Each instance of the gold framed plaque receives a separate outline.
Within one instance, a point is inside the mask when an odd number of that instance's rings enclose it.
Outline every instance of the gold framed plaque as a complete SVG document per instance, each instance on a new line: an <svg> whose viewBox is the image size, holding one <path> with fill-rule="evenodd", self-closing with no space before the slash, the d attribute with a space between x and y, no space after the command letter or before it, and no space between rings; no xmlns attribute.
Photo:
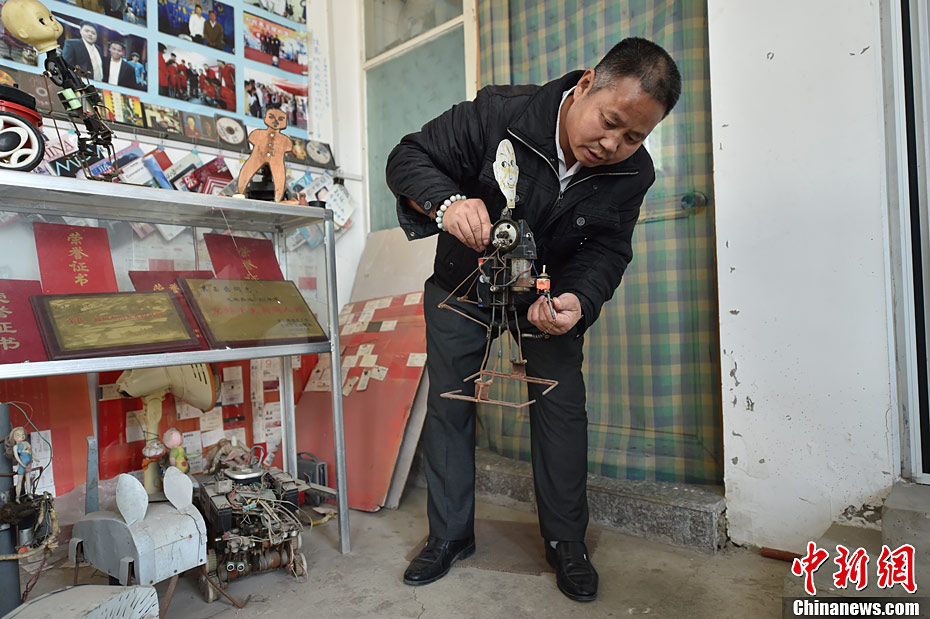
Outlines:
<svg viewBox="0 0 930 619"><path fill-rule="evenodd" d="M180 278L178 281L185 297L211 348L217 348L295 344L324 341L328 338L295 284L290 281L268 280L245 280Z"/></svg>
<svg viewBox="0 0 930 619"><path fill-rule="evenodd" d="M174 294L166 291L146 292L94 293L82 294L32 295L30 299L48 357L52 360L177 351L199 348L199 344L192 327L184 318L180 305Z"/></svg>

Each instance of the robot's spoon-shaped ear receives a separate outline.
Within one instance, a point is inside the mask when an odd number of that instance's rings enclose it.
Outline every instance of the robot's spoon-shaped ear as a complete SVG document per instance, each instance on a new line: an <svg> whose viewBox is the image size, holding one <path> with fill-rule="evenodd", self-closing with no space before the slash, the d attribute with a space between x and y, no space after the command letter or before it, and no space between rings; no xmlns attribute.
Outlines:
<svg viewBox="0 0 930 619"><path fill-rule="evenodd" d="M504 139L499 144L496 153L496 157L493 167L494 174L501 190L507 200L508 206L514 205L516 198L516 188L519 171L515 158L513 146L509 139Z"/></svg>
<svg viewBox="0 0 930 619"><path fill-rule="evenodd" d="M163 482L163 487L166 497L173 506L180 510L192 504L192 493L193 487L191 479L177 468L171 465L166 471Z"/></svg>
<svg viewBox="0 0 930 619"><path fill-rule="evenodd" d="M148 502L148 495L143 485L134 476L127 474L120 474L118 478L116 495L117 505L120 513L128 525L143 519L147 510Z"/></svg>

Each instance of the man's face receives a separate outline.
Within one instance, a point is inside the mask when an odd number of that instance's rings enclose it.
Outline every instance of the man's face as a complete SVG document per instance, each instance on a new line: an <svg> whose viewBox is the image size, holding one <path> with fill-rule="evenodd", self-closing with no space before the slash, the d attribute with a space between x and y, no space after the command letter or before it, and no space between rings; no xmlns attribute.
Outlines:
<svg viewBox="0 0 930 619"><path fill-rule="evenodd" d="M109 53L112 60L117 61L121 60L124 54L122 46L116 43L111 43L109 47Z"/></svg>
<svg viewBox="0 0 930 619"><path fill-rule="evenodd" d="M202 16L202 8L198 6L195 7L195 12L197 16Z"/></svg>
<svg viewBox="0 0 930 619"><path fill-rule="evenodd" d="M91 45L95 44L97 37L97 32L95 28L90 25L86 24L81 27L80 31L82 39L88 44Z"/></svg>
<svg viewBox="0 0 930 619"><path fill-rule="evenodd" d="M586 167L615 164L630 157L664 116L665 106L642 91L639 79L634 77L623 77L616 79L612 85L592 92L595 71L589 69L583 75L573 93L574 101L565 115L563 124L570 149L576 160Z"/></svg>
<svg viewBox="0 0 930 619"><path fill-rule="evenodd" d="M216 13L212 11L209 14L209 19L211 22L215 22L216 20Z"/></svg>

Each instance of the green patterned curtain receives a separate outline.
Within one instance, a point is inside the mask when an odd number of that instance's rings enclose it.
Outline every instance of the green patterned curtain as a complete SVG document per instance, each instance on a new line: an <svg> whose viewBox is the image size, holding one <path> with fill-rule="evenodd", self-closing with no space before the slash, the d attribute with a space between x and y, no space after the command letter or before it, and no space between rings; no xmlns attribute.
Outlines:
<svg viewBox="0 0 930 619"><path fill-rule="evenodd" d="M596 0L478 0L481 84L544 83L574 69L593 67L612 45L627 36L642 36L660 44L676 59L684 79L682 98L671 115L651 135L646 144L656 163L657 181L647 196L633 242L635 256L615 296L586 336L585 361L589 422L589 471L609 477L695 483L720 483L722 473L716 291L715 280L708 50L706 2L690 0L647 0L623 2ZM479 410L479 443L507 456L524 460L530 459L528 412L501 407L482 406ZM497 382L495 398L525 401L525 390L514 384ZM707 196L708 207L693 198Z"/></svg>

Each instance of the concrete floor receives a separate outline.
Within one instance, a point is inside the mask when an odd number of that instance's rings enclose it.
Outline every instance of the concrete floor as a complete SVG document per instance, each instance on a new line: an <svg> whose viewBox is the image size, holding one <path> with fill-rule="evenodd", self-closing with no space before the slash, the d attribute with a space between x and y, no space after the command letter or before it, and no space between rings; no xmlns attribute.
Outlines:
<svg viewBox="0 0 930 619"><path fill-rule="evenodd" d="M570 601L556 589L554 574L524 575L470 567L456 567L442 580L424 587L410 587L401 583L407 554L426 534L425 489L408 488L398 510L385 510L371 514L354 511L350 513L352 553L340 556L337 549L338 528L335 519L306 534L304 548L310 566L308 583L299 583L282 571L253 576L231 584L229 592L239 599L254 595L244 610L238 610L223 598L209 605L201 599L193 576L181 578L168 613L176 618L285 617L469 618L524 617L612 617L634 615L675 618L781 617L781 594L789 564L761 557L756 552L731 546L716 555L665 545L603 529L592 559L600 574L599 598L593 603L582 604ZM73 572L60 548L50 568L43 574L29 599L72 583ZM479 501L476 518L535 523L535 514ZM107 584L107 579L87 566L81 569L80 583ZM477 552L482 553L480 537Z"/></svg>

